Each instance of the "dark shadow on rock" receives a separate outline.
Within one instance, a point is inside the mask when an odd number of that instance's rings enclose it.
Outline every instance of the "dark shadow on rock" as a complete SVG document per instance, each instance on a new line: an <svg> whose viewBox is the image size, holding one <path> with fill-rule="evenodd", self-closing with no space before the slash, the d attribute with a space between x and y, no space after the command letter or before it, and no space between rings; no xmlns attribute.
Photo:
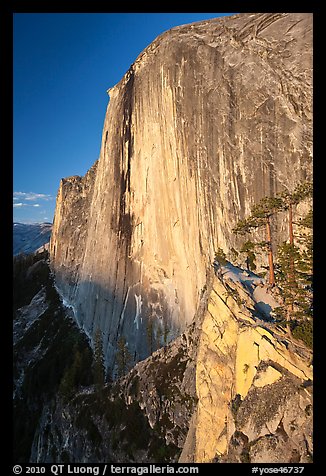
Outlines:
<svg viewBox="0 0 326 476"><path fill-rule="evenodd" d="M255 303L255 309L260 313L260 317L264 319L262 320L272 321L271 315L270 315L273 308L268 304L262 301L260 301Z"/></svg>
<svg viewBox="0 0 326 476"><path fill-rule="evenodd" d="M178 329L172 320L172 311L169 307L165 294L161 291L144 285L139 282L128 286L125 280L113 290L111 285L106 286L92 279L74 282L68 272L61 268L57 281L57 286L64 304L74 310L73 314L79 326L87 335L93 339L97 330L101 330L106 367L109 374L115 379L116 362L119 337L123 336L132 359L131 366L145 359L158 349L162 347L178 337L183 329Z"/></svg>

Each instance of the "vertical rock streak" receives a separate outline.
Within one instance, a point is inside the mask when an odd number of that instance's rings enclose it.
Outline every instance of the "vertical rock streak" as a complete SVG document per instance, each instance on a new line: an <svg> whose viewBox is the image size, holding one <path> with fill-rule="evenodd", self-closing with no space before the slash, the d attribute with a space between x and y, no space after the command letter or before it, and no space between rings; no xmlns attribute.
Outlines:
<svg viewBox="0 0 326 476"><path fill-rule="evenodd" d="M51 261L61 293L76 307L78 319L92 335L98 327L102 330L107 365L113 368L115 348L119 332L125 335L130 349L138 361L148 355L147 330L167 327L169 340L179 334L193 318L215 249L219 246L227 250L239 244L231 232L236 222L247 213L253 202L279 191L311 175L311 22L311 14L243 14L175 28L157 38L138 58L118 84L109 90L110 99L104 124L101 154L97 165L82 178L67 178L60 183L51 245ZM287 229L281 216L276 239L285 239ZM155 347L163 344L157 337Z"/></svg>

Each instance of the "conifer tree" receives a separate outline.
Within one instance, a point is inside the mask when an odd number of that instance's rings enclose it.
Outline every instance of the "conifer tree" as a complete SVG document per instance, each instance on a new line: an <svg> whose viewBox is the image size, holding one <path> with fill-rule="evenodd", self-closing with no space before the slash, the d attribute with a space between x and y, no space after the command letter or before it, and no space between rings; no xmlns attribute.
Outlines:
<svg viewBox="0 0 326 476"><path fill-rule="evenodd" d="M283 202L284 210L288 210L289 236L289 244L294 247L294 234L293 227L294 221L293 217L294 213L294 207L304 200L312 197L313 189L312 182L308 181L303 181L298 184L292 192L288 191L283 191L279 196ZM295 286L295 281L294 258L290 252L289 256L290 262L290 273L289 278Z"/></svg>
<svg viewBox="0 0 326 476"><path fill-rule="evenodd" d="M167 319L164 319L163 328L163 342L165 347L168 343L168 338L170 331L170 330Z"/></svg>
<svg viewBox="0 0 326 476"><path fill-rule="evenodd" d="M283 201L284 205L284 209L288 211L289 231L289 243L294 245L294 241L293 222L294 224L293 215L293 207L301 202L307 198L312 197L313 190L312 186L312 182L308 181L303 181L298 184L292 192L287 191L283 191L279 196Z"/></svg>
<svg viewBox="0 0 326 476"><path fill-rule="evenodd" d="M156 330L156 347L157 349L161 347L161 344L164 333L164 329L161 327L161 323L158 323Z"/></svg>
<svg viewBox="0 0 326 476"><path fill-rule="evenodd" d="M104 363L103 348L103 344L101 332L99 328L98 328L95 334L94 343L94 362L93 366L94 382L98 390L104 387L105 380L105 370Z"/></svg>
<svg viewBox="0 0 326 476"><path fill-rule="evenodd" d="M244 253L246 256L246 264L248 271L254 271L256 270L256 266L255 262L256 256L254 252L255 246L255 245L252 241L248 240L242 246L240 250L240 253Z"/></svg>
<svg viewBox="0 0 326 476"><path fill-rule="evenodd" d="M217 263L221 266L225 266L226 265L228 261L227 260L226 255L224 251L221 247L218 247L215 253L215 262Z"/></svg>
<svg viewBox="0 0 326 476"><path fill-rule="evenodd" d="M284 306L279 309L280 316L287 320L287 331L290 332L290 328L295 323L299 324L305 321L307 322L312 316L312 301L313 297L312 282L313 268L312 223L312 210L298 224L300 227L305 229L299 240L300 247L292 243L285 242L278 248L278 270L277 281L282 293L284 301Z"/></svg>
<svg viewBox="0 0 326 476"><path fill-rule="evenodd" d="M275 283L275 276L273 255L272 246L271 217L276 213L284 209L284 205L282 199L279 197L265 197L252 207L250 216L244 219L239 221L233 231L235 233L242 235L251 232L251 230L256 228L265 227L266 236L266 240L264 244L267 251L269 270L269 284L274 285Z"/></svg>
<svg viewBox="0 0 326 476"><path fill-rule="evenodd" d="M59 391L62 396L66 400L70 399L74 393L74 389L78 386L79 380L82 364L82 358L81 354L78 349L75 348L74 359L71 365L67 367L60 382Z"/></svg>
<svg viewBox="0 0 326 476"><path fill-rule="evenodd" d="M312 209L310 209L306 216L300 220L298 224L301 229L305 229L305 231L301 234L299 240L298 238L299 243L303 246L304 252L304 260L307 271L312 275L313 273L313 216Z"/></svg>
<svg viewBox="0 0 326 476"><path fill-rule="evenodd" d="M126 374L127 372L130 368L132 361L132 357L128 349L126 340L124 336L120 336L117 343L116 363L117 365L117 377L119 378Z"/></svg>
<svg viewBox="0 0 326 476"><path fill-rule="evenodd" d="M147 318L146 332L147 334L147 340L150 354L152 354L154 350L154 323L153 319L151 315L150 314Z"/></svg>

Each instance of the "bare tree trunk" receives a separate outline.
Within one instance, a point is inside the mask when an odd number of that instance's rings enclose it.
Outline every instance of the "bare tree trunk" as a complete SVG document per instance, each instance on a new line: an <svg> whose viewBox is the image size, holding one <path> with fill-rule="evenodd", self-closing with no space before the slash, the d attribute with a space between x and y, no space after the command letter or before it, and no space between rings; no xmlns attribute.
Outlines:
<svg viewBox="0 0 326 476"><path fill-rule="evenodd" d="M286 314L286 330L289 335L291 335L291 330L290 325L292 314L294 309L293 302L292 302L288 304Z"/></svg>
<svg viewBox="0 0 326 476"><path fill-rule="evenodd" d="M272 250L271 231L270 220L271 219L267 218L266 225L266 230L268 246L268 253L269 273L269 284L271 285L275 285L275 276L274 269L273 254Z"/></svg>
<svg viewBox="0 0 326 476"><path fill-rule="evenodd" d="M293 223L293 214L292 203L290 203L289 206L289 241L292 246L294 243Z"/></svg>
<svg viewBox="0 0 326 476"><path fill-rule="evenodd" d="M291 202L289 205L289 242L291 246L294 246L294 242L293 223L293 210ZM296 284L295 277L295 268L294 257L292 253L290 256L290 274L289 279L293 286L297 285ZM292 306L292 312L293 310L293 304Z"/></svg>

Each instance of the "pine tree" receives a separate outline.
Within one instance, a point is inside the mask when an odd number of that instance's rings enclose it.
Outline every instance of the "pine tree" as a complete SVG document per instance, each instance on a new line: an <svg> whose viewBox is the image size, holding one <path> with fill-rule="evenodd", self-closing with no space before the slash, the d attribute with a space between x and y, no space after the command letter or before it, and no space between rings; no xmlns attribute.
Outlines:
<svg viewBox="0 0 326 476"><path fill-rule="evenodd" d="M103 348L103 344L102 337L100 329L97 329L94 340L94 361L93 366L94 382L98 390L102 389L104 385L105 381L105 370L104 363Z"/></svg>
<svg viewBox="0 0 326 476"><path fill-rule="evenodd" d="M280 316L287 321L287 331L290 332L290 326L289 324L293 316L294 305L299 289L297 282L295 270L296 270L296 266L300 259L300 251L295 245L285 242L278 248L278 261L277 263L278 267L277 282L282 292L284 303L283 307L279 309Z"/></svg>
<svg viewBox="0 0 326 476"><path fill-rule="evenodd" d="M162 343L162 340L164 332L163 328L161 327L161 323L158 323L158 325L156 331L156 347L157 349L161 347Z"/></svg>
<svg viewBox="0 0 326 476"><path fill-rule="evenodd" d="M147 318L146 332L147 334L147 340L150 354L152 354L154 350L154 322L152 316L149 315Z"/></svg>
<svg viewBox="0 0 326 476"><path fill-rule="evenodd" d="M307 257L306 251L302 251L295 245L284 242L279 248L278 253L278 266L279 270L277 282L282 294L284 301L284 306L279 310L281 315L287 322L287 329L290 333L290 325L291 321L302 321L308 319L312 316L312 302L311 271L309 268L309 261Z"/></svg>
<svg viewBox="0 0 326 476"><path fill-rule="evenodd" d="M300 236L298 240L300 244L304 250L304 258L305 266L307 270L311 275L312 280L313 268L313 216L312 209L310 209L306 216L300 220L298 224L300 228L305 230L300 234Z"/></svg>
<svg viewBox="0 0 326 476"><path fill-rule="evenodd" d="M308 198L312 198L313 189L312 182L308 181L303 181L298 184L292 192L288 191L283 191L279 196L283 202L283 208L288 211L289 235L289 244L294 246L294 235L293 226L294 222L293 218L294 212L294 207L304 200ZM289 257L290 261L290 275L289 277L294 285L295 276L294 263L291 253Z"/></svg>
<svg viewBox="0 0 326 476"><path fill-rule="evenodd" d="M279 288L281 289L284 301L284 306L279 309L279 315L286 320L288 332L293 331L300 336L303 331L303 337L308 336L308 340L311 344L312 323L310 327L312 315L312 310L313 290L312 286L313 266L312 215L311 209L308 214L298 224L300 227L305 229L299 240L300 247L292 243L288 243L284 242L279 248L278 253L278 271L277 280ZM304 333L303 330L302 324L305 328Z"/></svg>
<svg viewBox="0 0 326 476"><path fill-rule="evenodd" d="M254 271L256 270L256 266L255 262L256 256L254 252L255 246L255 245L252 241L248 240L242 246L240 250L240 253L244 253L246 256L246 264L248 271Z"/></svg>
<svg viewBox="0 0 326 476"><path fill-rule="evenodd" d="M224 251L221 247L218 247L215 253L215 262L217 263L221 266L225 266L226 265L228 261L227 260L226 255Z"/></svg>
<svg viewBox="0 0 326 476"><path fill-rule="evenodd" d="M288 210L289 232L289 243L294 245L294 237L293 226L294 222L293 217L293 207L297 205L301 202L307 198L311 198L313 191L312 182L308 181L303 181L298 184L295 188L293 192L284 191L278 196L282 199L284 206L284 210Z"/></svg>
<svg viewBox="0 0 326 476"><path fill-rule="evenodd" d="M70 365L65 371L60 383L59 388L59 392L63 398L63 399L67 401L68 400L72 397L74 389L74 376L72 367Z"/></svg>
<svg viewBox="0 0 326 476"><path fill-rule="evenodd" d="M82 358L81 354L76 347L74 354L74 358L72 364L66 368L66 369L60 383L59 390L60 393L65 400L69 400L73 396L75 388L78 387L79 382L80 378L80 374L82 365Z"/></svg>
<svg viewBox="0 0 326 476"><path fill-rule="evenodd" d="M164 319L163 328L163 342L165 347L168 343L168 338L170 331L170 327L169 327L167 319Z"/></svg>
<svg viewBox="0 0 326 476"><path fill-rule="evenodd" d="M132 357L128 349L126 340L124 336L120 336L117 343L116 363L117 365L117 377L119 378L126 374L127 372L130 368L132 361Z"/></svg>
<svg viewBox="0 0 326 476"><path fill-rule="evenodd" d="M269 270L269 284L274 285L275 283L275 277L272 245L271 218L275 213L284 209L284 203L280 197L265 197L252 207L250 216L244 219L239 221L233 231L234 233L242 235L251 232L251 230L256 228L265 227L266 233L266 240L264 244L267 251Z"/></svg>

